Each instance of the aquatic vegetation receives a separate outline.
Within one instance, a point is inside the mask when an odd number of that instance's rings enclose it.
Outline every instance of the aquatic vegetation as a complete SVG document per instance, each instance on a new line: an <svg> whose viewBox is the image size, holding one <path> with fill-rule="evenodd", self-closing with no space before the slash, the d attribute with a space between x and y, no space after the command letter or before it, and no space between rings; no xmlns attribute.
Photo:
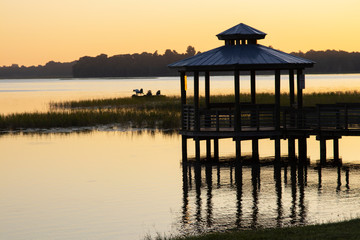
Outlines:
<svg viewBox="0 0 360 240"><path fill-rule="evenodd" d="M7 131L16 129L39 128L59 128L92 126L112 124L116 124L124 128L132 127L141 128L174 129L179 129L180 125L181 109L181 98L176 96L153 96L151 97L134 97L120 98L98 99L76 101L56 102L50 102L50 111L46 113L35 112L33 113L20 113L5 115L0 115L0 129ZM332 92L304 94L303 98L304 106L313 106L317 104L328 104L346 102L360 102L360 92L355 91L353 92ZM256 96L256 103L274 103L275 99L274 94L268 93L258 93ZM215 95L210 98L210 103L234 102L234 95ZM281 103L284 107L289 105L289 94L281 94ZM241 102L250 102L251 94L241 94L240 98ZM201 96L200 101L201 106L205 106L205 98ZM191 104L193 100L193 96L187 96L187 102Z"/></svg>
<svg viewBox="0 0 360 240"><path fill-rule="evenodd" d="M185 237L162 237L161 235L157 235L154 239L159 240L164 240L166 239L173 240L235 240L239 239L243 240L270 239L295 239L293 240L302 239L306 239L310 240L315 239L358 239L360 232L359 226L360 222L359 218L354 220L346 221L338 223L330 223L318 225L308 226L303 226L282 228L266 229L244 230L237 230L219 233L211 233L197 236ZM147 237L144 239L152 239L151 237Z"/></svg>
<svg viewBox="0 0 360 240"><path fill-rule="evenodd" d="M143 128L156 128L163 129L178 128L179 126L180 113L175 112L155 111L138 111L134 109L124 110L83 110L58 112L52 111L45 113L28 113L12 114L4 116L0 116L0 129L9 130L32 128L57 128L76 127L91 126L111 124L115 123L124 128L130 127Z"/></svg>

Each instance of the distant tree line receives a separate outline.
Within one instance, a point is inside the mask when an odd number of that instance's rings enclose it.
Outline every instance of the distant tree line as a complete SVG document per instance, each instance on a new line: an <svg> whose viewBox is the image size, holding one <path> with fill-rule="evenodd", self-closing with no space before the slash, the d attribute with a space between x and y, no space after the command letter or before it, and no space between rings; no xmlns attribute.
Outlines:
<svg viewBox="0 0 360 240"><path fill-rule="evenodd" d="M179 53L174 50L167 49L162 55L157 52L151 53L144 52L140 54L122 54L109 57L104 53L95 57L90 57L86 56L81 58L77 61L65 63L50 61L45 66L34 66L28 67L15 65L0 67L0 78L30 78L65 77L77 77L81 78L90 77L134 77L157 76L173 76L178 75L177 71L168 68L167 65L182 59L193 56L197 54L194 47L188 46L185 53ZM360 73L360 52L349 52L332 50L320 51L311 50L305 53L301 52L292 52L291 54L315 61L314 68L307 69L307 73Z"/></svg>
<svg viewBox="0 0 360 240"><path fill-rule="evenodd" d="M73 76L72 67L76 62L71 62L63 63L51 61L45 65L33 66L28 67L22 66L21 67L16 64L10 66L6 66L0 67L0 78L47 78L62 77L67 78Z"/></svg>
<svg viewBox="0 0 360 240"><path fill-rule="evenodd" d="M108 57L105 53L95 57L82 57L73 65L73 77L133 77L156 76L163 76L176 75L177 71L169 69L166 65L188 57L194 56L196 52L194 47L188 45L186 52L182 54L170 49L166 50L164 54L162 55L157 52L151 53L144 52L140 54L125 54Z"/></svg>
<svg viewBox="0 0 360 240"><path fill-rule="evenodd" d="M350 52L331 50L321 51L317 51L311 50L305 53L300 52L296 53L291 53L291 54L317 62L314 67L306 70L307 73L360 73L360 52Z"/></svg>

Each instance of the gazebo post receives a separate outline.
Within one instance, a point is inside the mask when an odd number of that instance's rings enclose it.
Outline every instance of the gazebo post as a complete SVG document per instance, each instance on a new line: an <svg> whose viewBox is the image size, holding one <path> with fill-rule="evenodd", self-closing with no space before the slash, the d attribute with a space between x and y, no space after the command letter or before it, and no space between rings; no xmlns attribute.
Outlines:
<svg viewBox="0 0 360 240"><path fill-rule="evenodd" d="M302 74L302 69L298 69L297 72L297 98L298 116L298 126L296 127L303 127L302 111L303 103L303 91L302 86L303 88L301 81L301 77L303 73Z"/></svg>
<svg viewBox="0 0 360 240"><path fill-rule="evenodd" d="M195 126L195 131L200 131L199 113L199 73L200 72L196 71L194 73L194 104Z"/></svg>
<svg viewBox="0 0 360 240"><path fill-rule="evenodd" d="M205 74L205 105L206 109L210 109L210 76L209 71L206 71ZM211 158L211 140L212 139L208 138L206 140L206 150L207 160L210 160ZM210 120L210 119L207 115L206 118L206 127L208 127L208 123Z"/></svg>
<svg viewBox="0 0 360 240"><path fill-rule="evenodd" d="M180 75L181 99L181 126L182 130L185 130L184 115L184 107L186 104L186 93L185 80L186 72L182 71L181 70ZM187 162L187 137L183 135L182 136L182 156L183 162Z"/></svg>
<svg viewBox="0 0 360 240"><path fill-rule="evenodd" d="M235 70L234 73L234 77L235 103L235 119L234 130L237 132L241 130L240 121L240 81L239 70ZM236 154L236 161L239 162L240 162L241 154L241 144L240 139L236 138L234 138L235 142Z"/></svg>
<svg viewBox="0 0 360 240"><path fill-rule="evenodd" d="M275 73L275 124L276 130L280 130L280 70L276 70Z"/></svg>
<svg viewBox="0 0 360 240"><path fill-rule="evenodd" d="M251 91L251 104L256 104L256 74L255 70L251 70L250 73ZM252 155L253 159L257 159L259 158L258 147L258 139L253 139L252 142ZM252 116L252 121L256 121L256 114L259 114L255 112L255 115Z"/></svg>
<svg viewBox="0 0 360 240"><path fill-rule="evenodd" d="M210 76L209 71L206 71L205 74L205 98L206 108L209 109L210 107Z"/></svg>
<svg viewBox="0 0 360 240"><path fill-rule="evenodd" d="M303 69L298 69L297 72L297 101L298 109L302 109L303 105L303 87L301 81L301 80L303 73Z"/></svg>
<svg viewBox="0 0 360 240"><path fill-rule="evenodd" d="M256 103L256 74L255 70L251 70L250 74L251 76L251 103L254 104Z"/></svg>
<svg viewBox="0 0 360 240"><path fill-rule="evenodd" d="M186 104L186 89L185 84L186 86L185 79L186 73L183 71L181 71L180 74L181 96L181 113L182 117L181 122L182 130L185 130L184 117L184 107Z"/></svg>
<svg viewBox="0 0 360 240"><path fill-rule="evenodd" d="M240 83L239 70L235 70L234 73L234 79L235 103L235 119L234 130L236 131L240 131L241 129L240 116Z"/></svg>
<svg viewBox="0 0 360 240"><path fill-rule="evenodd" d="M280 82L281 74L280 70L275 70L275 117L276 121L275 122L276 130L280 130ZM281 151L280 146L280 136L276 136L278 137L275 137L275 161L280 160Z"/></svg>
<svg viewBox="0 0 360 240"><path fill-rule="evenodd" d="M294 127L295 120L292 111L293 108L295 103L295 98L294 79L294 71L295 70L291 69L289 71L289 89L290 107L290 127ZM291 136L289 136L288 141L288 156L291 160L295 160L295 138Z"/></svg>
<svg viewBox="0 0 360 240"><path fill-rule="evenodd" d="M290 103L290 107L293 107L295 103L294 82L294 71L295 70L291 69L289 71L289 91Z"/></svg>
<svg viewBox="0 0 360 240"><path fill-rule="evenodd" d="M195 131L200 131L199 112L199 73L200 72L196 71L194 73L194 106L195 124ZM200 142L199 138L195 138L195 153L196 161L200 161Z"/></svg>
<svg viewBox="0 0 360 240"><path fill-rule="evenodd" d="M297 69L297 96L298 116L298 126L296 127L300 128L304 127L303 114L302 110L303 106L303 85L304 83L302 82L303 78L303 69ZM299 159L299 161L302 162L306 161L307 155L307 136L303 136L298 139Z"/></svg>

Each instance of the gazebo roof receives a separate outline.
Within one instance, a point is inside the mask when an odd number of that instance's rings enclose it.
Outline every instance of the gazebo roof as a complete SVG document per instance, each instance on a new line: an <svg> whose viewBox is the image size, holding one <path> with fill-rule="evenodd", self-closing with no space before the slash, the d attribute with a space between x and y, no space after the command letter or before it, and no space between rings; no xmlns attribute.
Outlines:
<svg viewBox="0 0 360 240"><path fill-rule="evenodd" d="M300 69L313 66L314 62L306 59L291 55L281 51L252 42L248 41L248 44L238 44L236 45L227 43L223 46L193 56L168 65L168 67L183 70L198 71L228 71L237 69L240 70L258 70L293 69ZM257 39L264 38L266 34L260 31L243 24L240 24L217 35L222 40L253 39Z"/></svg>

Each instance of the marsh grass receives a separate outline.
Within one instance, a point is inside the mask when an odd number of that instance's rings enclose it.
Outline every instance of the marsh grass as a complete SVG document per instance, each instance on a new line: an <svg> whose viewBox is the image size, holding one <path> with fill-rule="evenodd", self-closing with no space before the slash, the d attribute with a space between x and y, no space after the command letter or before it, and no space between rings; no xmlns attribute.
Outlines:
<svg viewBox="0 0 360 240"><path fill-rule="evenodd" d="M154 128L165 129L178 128L179 125L180 113L175 112L155 111L139 111L132 109L127 110L86 110L57 112L37 113L26 113L12 114L4 116L0 116L0 128L6 130L11 130L31 128L55 128L80 127L113 124L115 123L124 128L130 127L141 128Z"/></svg>
<svg viewBox="0 0 360 240"><path fill-rule="evenodd" d="M154 97L131 97L119 98L99 99L75 101L55 102L50 102L50 111L46 113L20 113L5 115L0 115L0 129L5 131L32 128L55 128L82 127L113 124L117 124L122 127L150 128L165 129L177 129L180 127L181 105L181 101L180 97L152 96ZM305 106L313 106L317 104L329 104L345 102L353 103L356 102L360 103L360 92L355 91L353 92L333 92L304 94L303 100ZM259 93L256 97L257 103L274 103L275 98L274 94L266 93ZM210 97L210 101L214 103L234 102L234 95L218 95ZM281 94L281 103L284 107L289 105L289 94ZM250 102L250 94L241 94L240 98L241 102ZM205 102L205 98L200 96L200 105L204 106ZM188 96L187 101L190 105L193 101L193 96Z"/></svg>
<svg viewBox="0 0 360 240"><path fill-rule="evenodd" d="M260 240L270 239L275 240L286 239L299 240L305 239L309 240L330 239L359 239L360 233L360 218L355 220L346 221L338 223L331 223L318 225L306 226L293 227L281 228L267 229L231 231L222 233L211 233L198 236L184 237L171 237L159 238L159 235L154 239L159 240L226 240ZM149 240L152 238L146 238Z"/></svg>
<svg viewBox="0 0 360 240"><path fill-rule="evenodd" d="M54 110L57 109L89 109L94 108L98 109L115 108L131 108L151 110L153 109L160 110L181 111L181 101L180 97L174 96L170 97L162 96L157 97L153 96L154 97L136 97L114 98L105 99L83 100L77 101L55 102L50 103L50 108ZM347 102L352 103L356 102L360 104L360 92L356 91L350 92L325 92L304 94L303 98L304 106L313 106L317 104L330 104ZM256 102L260 104L270 103L268 104L275 103L275 96L271 93L258 93L256 96ZM234 102L234 95L230 94L224 95L219 95L211 96L210 101L215 103ZM289 105L289 93L281 93L281 104L285 106ZM240 94L240 102L250 102L251 96L250 94ZM201 96L199 100L200 104L205 104L205 97ZM187 100L188 103L193 103L193 97L188 95Z"/></svg>

